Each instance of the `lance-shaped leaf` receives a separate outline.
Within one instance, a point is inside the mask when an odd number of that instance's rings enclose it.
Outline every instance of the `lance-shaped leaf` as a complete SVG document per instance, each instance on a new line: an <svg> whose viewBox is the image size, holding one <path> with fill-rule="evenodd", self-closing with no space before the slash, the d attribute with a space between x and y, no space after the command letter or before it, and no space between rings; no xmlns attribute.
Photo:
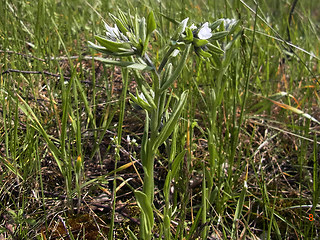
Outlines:
<svg viewBox="0 0 320 240"><path fill-rule="evenodd" d="M109 13L109 15L113 20L116 24L120 31L124 34L127 34L125 33L129 31L128 30L126 26L128 26L128 23L125 15L119 8L118 11L118 17L114 16L113 14Z"/></svg>
<svg viewBox="0 0 320 240"><path fill-rule="evenodd" d="M148 110L146 111L151 111L152 108L147 102L140 98L138 93L137 92L137 96L135 96L131 93L129 93L131 100L136 104L143 109Z"/></svg>
<svg viewBox="0 0 320 240"><path fill-rule="evenodd" d="M147 29L146 28L146 21L144 17L143 16L140 20L139 29L139 36L142 43L144 43L145 42Z"/></svg>
<svg viewBox="0 0 320 240"><path fill-rule="evenodd" d="M202 39L194 38L193 42L196 47L200 47L205 45L208 44L208 40L204 39Z"/></svg>
<svg viewBox="0 0 320 240"><path fill-rule="evenodd" d="M142 85L141 88L141 90L143 94L147 101L151 106L152 107L155 109L157 108L154 102L153 97L152 98L148 91L144 85Z"/></svg>
<svg viewBox="0 0 320 240"><path fill-rule="evenodd" d="M118 8L118 16L120 21L126 26L128 26L128 20L131 20L130 9L129 10L129 11L126 15L123 11L122 12L120 8Z"/></svg>
<svg viewBox="0 0 320 240"><path fill-rule="evenodd" d="M153 70L153 68L147 65L139 63L131 62L127 62L114 60L105 58L97 57L96 56L95 60L111 65L119 66L124 67L126 67L130 69L140 70L144 70L149 71Z"/></svg>
<svg viewBox="0 0 320 240"><path fill-rule="evenodd" d="M125 34L129 31L128 30L120 20L116 18L115 21L115 22L117 26L120 30L120 31Z"/></svg>
<svg viewBox="0 0 320 240"><path fill-rule="evenodd" d="M219 46L217 46L211 43L209 43L205 46L207 46L210 52L218 54L223 54L224 52L219 45L219 43L215 43Z"/></svg>
<svg viewBox="0 0 320 240"><path fill-rule="evenodd" d="M117 42L111 41L105 38L99 36L95 36L95 39L104 47L109 51L113 52L126 51L131 50L131 45L127 42Z"/></svg>
<svg viewBox="0 0 320 240"><path fill-rule="evenodd" d="M239 220L240 219L243 207L246 193L247 191L248 185L247 187L247 182L245 179L244 184L244 185L239 197L236 209L236 213L235 211L233 222L231 235L231 239L234 239L234 237L236 233L236 224Z"/></svg>
<svg viewBox="0 0 320 240"><path fill-rule="evenodd" d="M154 224L153 213L152 207L150 201L150 199L148 199L146 194L140 191L135 191L135 195L137 202L137 203L141 210L142 211L144 220L145 226L141 226L145 228L146 233L148 233L150 234Z"/></svg>
<svg viewBox="0 0 320 240"><path fill-rule="evenodd" d="M153 11L151 11L148 16L147 19L147 35L150 35L156 28L156 24Z"/></svg>
<svg viewBox="0 0 320 240"><path fill-rule="evenodd" d="M219 19L217 20L213 23L210 25L211 30L213 30L220 26L223 21L223 19Z"/></svg>
<svg viewBox="0 0 320 240"><path fill-rule="evenodd" d="M203 58L208 58L212 56L210 53L205 51L200 48L198 48L197 47L196 52L199 56L205 57Z"/></svg>
<svg viewBox="0 0 320 240"><path fill-rule="evenodd" d="M188 95L188 91L184 91L181 96L179 101L176 105L168 121L169 122L166 122L163 128L158 136L152 146L153 151L155 151L171 134L179 118L187 99Z"/></svg>
<svg viewBox="0 0 320 240"><path fill-rule="evenodd" d="M147 158L146 159L148 149L149 135L149 116L147 111L145 109L145 115L146 113L145 120L144 132L143 134L141 146L141 155L142 163L144 166L148 163L145 162Z"/></svg>
<svg viewBox="0 0 320 240"><path fill-rule="evenodd" d="M228 31L223 31L219 32L213 33L210 39L211 40L218 40L223 38L227 36L229 33Z"/></svg>
<svg viewBox="0 0 320 240"><path fill-rule="evenodd" d="M186 150L185 150L181 152L175 157L175 158L172 164L171 170L172 172L172 178L175 178L177 175L179 168L181 162L186 152Z"/></svg>
<svg viewBox="0 0 320 240"><path fill-rule="evenodd" d="M104 53L108 55L121 56L131 56L135 54L135 51L132 49L125 49L125 51L113 52L110 51L106 48L102 46L98 45L95 44L89 41L88 40L89 46L89 47L94 49L100 52ZM122 50L124 50L123 48Z"/></svg>
<svg viewBox="0 0 320 240"><path fill-rule="evenodd" d="M172 63L169 63L166 68L164 72L163 78L161 80L161 84L162 86L162 82L166 82L172 74L172 70L173 68Z"/></svg>

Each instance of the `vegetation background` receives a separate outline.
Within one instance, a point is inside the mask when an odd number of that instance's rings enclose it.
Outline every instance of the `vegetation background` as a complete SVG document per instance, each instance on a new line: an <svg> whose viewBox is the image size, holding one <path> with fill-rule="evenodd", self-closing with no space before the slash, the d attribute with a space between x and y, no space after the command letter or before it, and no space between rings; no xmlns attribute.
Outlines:
<svg viewBox="0 0 320 240"><path fill-rule="evenodd" d="M104 34L103 19L111 24L108 13L115 14L118 9L145 17L153 9L157 23L157 31L149 51L157 63L175 28L174 20L179 22L188 16L193 23L213 22L220 18L234 18L240 21L238 35L229 36L220 43L226 52L221 58L202 61L195 55L190 58L185 69L171 90L173 98L189 88L189 98L173 136L168 141L180 152L186 150L170 188L170 199L165 200L163 190L168 169L172 168L170 152L166 145L160 147L155 168L156 195L154 205L156 214L154 236L160 239L164 229L162 218L166 203L170 204L171 214L170 230L172 239L240 239L318 239L320 234L319 181L319 82L320 70L319 61L320 1L258 0L131 1L119 0L99 1L65 0L13 1L0 0L0 9L0 239L106 239L112 231L115 239L129 239L128 225L135 235L139 230L139 210L131 190L141 188L142 170L139 164L139 156L144 114L134 109L129 103L127 91L123 91L121 69L105 65L93 58L99 54L88 48L88 41L93 41L95 34ZM135 83L131 74L128 92L135 92ZM122 137L120 146L113 140L120 133ZM122 117L120 106L126 107ZM232 47L225 45L234 39Z"/></svg>

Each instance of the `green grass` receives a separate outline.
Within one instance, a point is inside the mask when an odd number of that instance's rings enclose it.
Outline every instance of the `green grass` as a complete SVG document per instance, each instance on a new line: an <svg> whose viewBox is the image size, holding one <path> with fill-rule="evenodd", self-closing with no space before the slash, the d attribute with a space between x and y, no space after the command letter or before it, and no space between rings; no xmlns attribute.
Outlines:
<svg viewBox="0 0 320 240"><path fill-rule="evenodd" d="M320 4L316 1L298 1L293 13L290 25L288 20L292 1L259 0L257 13L254 1L120 1L55 1L45 0L25 2L0 0L0 176L0 236L7 239L105 239L112 236L116 239L130 239L129 226L132 235L139 236L139 212L133 190L142 190L143 171L139 155L145 114L133 109L128 99L129 91L135 93L134 75L129 71L104 64L92 58L98 53L88 48L88 41L94 41L94 35L104 33L103 17L106 22L111 23L108 13L116 14L116 8L146 17L150 10L154 10L157 26L152 47L147 51L155 57L157 65L165 53L162 49L168 42L176 26L171 20L181 21L188 16L193 23L212 22L219 18L235 18L240 20L239 35L228 36L221 44L224 48L231 41L223 57L204 61L193 55L172 88L172 98L168 107L171 110L182 92L189 90L188 99L173 133L156 154L155 165L154 238L181 239L263 239L318 239L320 234L319 181L319 75L319 44ZM137 140L137 144L127 141L127 135ZM128 93L124 90L128 79ZM289 30L291 43L287 43Z"/></svg>

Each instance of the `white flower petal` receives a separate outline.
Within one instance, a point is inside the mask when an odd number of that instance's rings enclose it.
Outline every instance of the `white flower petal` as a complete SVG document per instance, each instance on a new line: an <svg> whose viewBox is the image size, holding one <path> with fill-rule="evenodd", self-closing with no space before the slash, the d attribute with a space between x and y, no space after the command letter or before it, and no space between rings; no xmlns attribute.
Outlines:
<svg viewBox="0 0 320 240"><path fill-rule="evenodd" d="M208 39L212 37L211 29L208 26L208 22L207 22L203 24L200 29L198 33L199 40L200 39Z"/></svg>
<svg viewBox="0 0 320 240"><path fill-rule="evenodd" d="M182 32L184 32L187 25L187 23L189 19L190 18L187 18L185 19L181 22L183 26Z"/></svg>
<svg viewBox="0 0 320 240"><path fill-rule="evenodd" d="M198 28L194 25L196 24L192 24L190 27L191 30L194 30Z"/></svg>

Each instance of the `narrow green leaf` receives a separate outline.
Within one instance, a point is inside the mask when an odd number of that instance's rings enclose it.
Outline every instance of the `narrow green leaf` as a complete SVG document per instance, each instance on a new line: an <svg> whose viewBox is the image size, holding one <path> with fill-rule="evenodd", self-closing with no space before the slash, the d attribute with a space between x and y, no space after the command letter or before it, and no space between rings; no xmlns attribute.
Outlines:
<svg viewBox="0 0 320 240"><path fill-rule="evenodd" d="M129 235L131 240L138 240L138 239L131 230L129 226L127 226L127 231L128 229Z"/></svg>
<svg viewBox="0 0 320 240"><path fill-rule="evenodd" d="M141 70L139 71L144 70L149 71L153 70L153 68L147 65L139 63L129 62L120 61L104 58L100 57L96 57L95 60L111 65L119 66L124 67L126 67L130 69Z"/></svg>
<svg viewBox="0 0 320 240"><path fill-rule="evenodd" d="M205 45L209 42L208 41L204 39L199 39L195 38L194 37L193 42L196 47L200 47Z"/></svg>
<svg viewBox="0 0 320 240"><path fill-rule="evenodd" d="M143 43L144 43L146 39L146 35L147 37L146 33L147 29L146 28L146 21L144 17L142 17L140 21L139 30L139 36L142 44Z"/></svg>
<svg viewBox="0 0 320 240"><path fill-rule="evenodd" d="M219 25L220 27L220 24L224 21L221 19L216 20L214 23L213 22L210 26L211 30L215 30Z"/></svg>
<svg viewBox="0 0 320 240"><path fill-rule="evenodd" d="M153 214L153 210L150 201L150 199L148 199L146 194L140 191L135 191L135 195L137 202L138 206L139 206L144 216L146 221L146 225L144 226L146 230L146 233L150 234L154 224Z"/></svg>
<svg viewBox="0 0 320 240"><path fill-rule="evenodd" d="M147 35L150 35L156 28L156 24L153 11L151 11L148 16L147 19Z"/></svg>
<svg viewBox="0 0 320 240"><path fill-rule="evenodd" d="M108 50L112 52L115 52L129 50L131 49L131 45L127 42L117 42L111 41L105 38L99 36L95 36L95 39L104 47Z"/></svg>
<svg viewBox="0 0 320 240"><path fill-rule="evenodd" d="M171 181L172 179L172 172L170 169L167 174L163 189L163 190L165 194L166 196L168 192L169 193Z"/></svg>
<svg viewBox="0 0 320 240"><path fill-rule="evenodd" d="M123 52L123 48L121 52L114 52L110 51L106 48L102 46L95 44L89 41L88 40L89 46L89 47L98 51L102 53L104 53L108 55L121 56L131 56L135 54L135 53L136 52L131 49L127 49L124 51Z"/></svg>
<svg viewBox="0 0 320 240"><path fill-rule="evenodd" d="M161 80L161 85L163 85L162 83L166 82L171 76L172 74L172 70L173 68L172 63L169 63L166 68L162 79Z"/></svg>
<svg viewBox="0 0 320 240"><path fill-rule="evenodd" d="M244 181L244 185L242 191L241 191L239 199L237 204L236 211L234 216L232 228L231 239L234 239L236 232L236 224L239 219L241 215L242 210L244 203L245 197L247 190L247 183L248 182Z"/></svg>
<svg viewBox="0 0 320 240"><path fill-rule="evenodd" d="M130 10L130 8L128 13L124 13L119 7L118 9L118 16L120 21L126 26L128 26L128 20L130 21L131 19Z"/></svg>
<svg viewBox="0 0 320 240"><path fill-rule="evenodd" d="M186 152L186 150L185 150L181 152L176 156L176 157L173 162L172 167L172 178L175 178L178 172L180 164Z"/></svg>
<svg viewBox="0 0 320 240"><path fill-rule="evenodd" d="M212 56L210 53L205 51L200 48L198 48L197 50L196 48L196 53L201 56L207 58L208 58Z"/></svg>
<svg viewBox="0 0 320 240"><path fill-rule="evenodd" d="M213 33L211 38L209 39L212 40L218 40L223 38L227 36L229 33L228 31L223 31L219 32Z"/></svg>
<svg viewBox="0 0 320 240"><path fill-rule="evenodd" d="M88 100L85 90L84 90L82 85L78 78L76 76L74 79L77 87L78 87L80 95L84 103L84 105L90 120L93 122L94 122L94 118L91 107Z"/></svg>
<svg viewBox="0 0 320 240"><path fill-rule="evenodd" d="M211 43L208 43L207 46L210 52L218 54L223 54L224 52L219 45L217 46Z"/></svg>
<svg viewBox="0 0 320 240"><path fill-rule="evenodd" d="M148 104L150 104L153 109L156 109L157 108L154 102L153 97L151 97L148 91L144 85L142 85L141 88L141 90L143 94L148 102Z"/></svg>
<svg viewBox="0 0 320 240"><path fill-rule="evenodd" d="M125 34L129 31L127 29L123 24L117 17L115 20L115 22L120 31L124 34Z"/></svg>
<svg viewBox="0 0 320 240"><path fill-rule="evenodd" d="M143 109L148 110L146 111L151 111L152 107L146 102L142 99L140 98L138 94L135 96L131 93L129 93L131 100L136 104Z"/></svg>

